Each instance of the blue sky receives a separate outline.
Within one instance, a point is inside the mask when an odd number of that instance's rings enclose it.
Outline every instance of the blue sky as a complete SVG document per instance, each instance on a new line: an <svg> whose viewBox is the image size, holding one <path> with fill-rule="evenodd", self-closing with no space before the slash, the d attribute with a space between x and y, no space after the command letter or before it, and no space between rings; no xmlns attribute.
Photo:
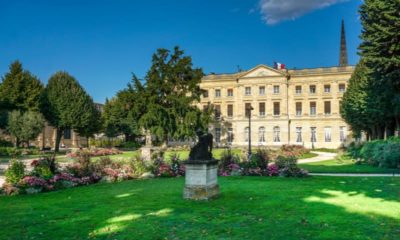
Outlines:
<svg viewBox="0 0 400 240"><path fill-rule="evenodd" d="M73 75L97 102L104 102L106 97L110 98L130 81L132 72L140 77L144 76L151 63L151 56L157 48L171 48L178 44L187 54L192 56L194 65L203 68L204 72L228 73L235 72L238 66L243 69L249 69L259 64L272 65L274 61L284 62L289 68L308 68L338 65L341 18L345 20L350 65L358 62L357 50L361 28L358 16L358 10L361 0L171 0L167 1L157 0L136 1L120 0L37 0L33 1L7 0L0 0L0 76L4 75L12 61L18 59L23 63L24 67L36 75L45 83L52 74L58 70L64 70Z"/></svg>

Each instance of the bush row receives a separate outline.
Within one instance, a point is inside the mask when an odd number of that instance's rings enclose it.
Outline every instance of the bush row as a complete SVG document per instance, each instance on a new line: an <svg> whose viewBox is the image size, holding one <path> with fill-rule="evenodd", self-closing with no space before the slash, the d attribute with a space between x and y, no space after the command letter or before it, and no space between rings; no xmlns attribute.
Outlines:
<svg viewBox="0 0 400 240"><path fill-rule="evenodd" d="M41 153L40 149L36 148L24 148L6 147L0 147L0 156L11 156L30 155L38 155Z"/></svg>

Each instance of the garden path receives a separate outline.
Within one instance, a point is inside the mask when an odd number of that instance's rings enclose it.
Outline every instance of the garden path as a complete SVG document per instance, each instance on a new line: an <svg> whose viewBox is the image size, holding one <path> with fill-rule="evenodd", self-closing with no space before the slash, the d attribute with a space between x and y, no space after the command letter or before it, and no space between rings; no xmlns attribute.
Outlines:
<svg viewBox="0 0 400 240"><path fill-rule="evenodd" d="M298 160L298 163L307 163L318 162L322 161L333 160L337 155L337 153L320 152L316 151L312 151L312 153L318 154L318 156L312 158L302 159Z"/></svg>

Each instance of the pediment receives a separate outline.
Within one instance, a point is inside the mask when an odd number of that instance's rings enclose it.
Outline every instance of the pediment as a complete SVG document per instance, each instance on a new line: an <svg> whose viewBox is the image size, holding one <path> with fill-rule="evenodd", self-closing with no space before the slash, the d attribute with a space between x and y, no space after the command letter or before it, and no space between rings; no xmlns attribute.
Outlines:
<svg viewBox="0 0 400 240"><path fill-rule="evenodd" d="M265 65L260 65L248 71L241 76L241 78L264 77L279 76L283 76L284 74L285 73L275 69L274 69Z"/></svg>

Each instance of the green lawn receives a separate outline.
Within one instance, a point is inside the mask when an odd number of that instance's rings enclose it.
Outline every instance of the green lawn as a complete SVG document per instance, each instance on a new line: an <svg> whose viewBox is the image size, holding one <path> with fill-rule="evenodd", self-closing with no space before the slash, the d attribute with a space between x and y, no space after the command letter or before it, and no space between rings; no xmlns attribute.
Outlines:
<svg viewBox="0 0 400 240"><path fill-rule="evenodd" d="M316 157L318 156L318 154L310 152L308 153L306 153L299 157L299 159L304 159Z"/></svg>
<svg viewBox="0 0 400 240"><path fill-rule="evenodd" d="M311 163L307 163L299 164L299 167L303 168L313 173L394 173L392 172L400 173L400 169L393 169L381 168L372 166L365 164L357 164L349 157L345 155L341 155L336 158L337 159L331 160Z"/></svg>
<svg viewBox="0 0 400 240"><path fill-rule="evenodd" d="M25 195L9 197L0 197L0 224L4 228L0 233L0 239L159 239L316 239L400 239L400 178L361 178L313 177L302 179L286 178L238 177L219 177L222 195L219 199L209 202L195 202L182 200L182 192L185 178L135 180L112 184L101 184L36 195Z"/></svg>
<svg viewBox="0 0 400 240"><path fill-rule="evenodd" d="M37 158L41 155L24 155L22 156L18 156L16 157L21 160L28 159ZM7 156L0 156L0 163L8 163L11 159L11 157Z"/></svg>

